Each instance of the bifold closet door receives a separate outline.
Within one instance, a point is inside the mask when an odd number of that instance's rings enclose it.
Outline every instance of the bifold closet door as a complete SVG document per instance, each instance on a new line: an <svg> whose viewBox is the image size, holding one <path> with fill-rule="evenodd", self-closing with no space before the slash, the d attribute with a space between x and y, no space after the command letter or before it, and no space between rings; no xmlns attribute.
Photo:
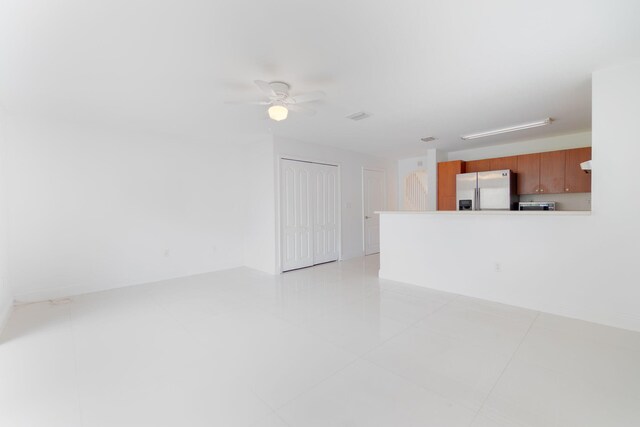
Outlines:
<svg viewBox="0 0 640 427"><path fill-rule="evenodd" d="M312 188L313 171L309 163L287 160L281 160L281 200L282 256L282 271L310 266L314 264L313 244L311 188Z"/></svg>
<svg viewBox="0 0 640 427"><path fill-rule="evenodd" d="M313 164L315 170L314 177L315 189L314 193L315 207L313 211L314 264L328 262L337 260L339 256L338 239L339 234L338 225L338 202L338 168L334 166L318 164Z"/></svg>
<svg viewBox="0 0 640 427"><path fill-rule="evenodd" d="M281 163L281 220L282 270L285 271L337 260L339 256L338 179L338 168L334 166L283 159Z"/></svg>

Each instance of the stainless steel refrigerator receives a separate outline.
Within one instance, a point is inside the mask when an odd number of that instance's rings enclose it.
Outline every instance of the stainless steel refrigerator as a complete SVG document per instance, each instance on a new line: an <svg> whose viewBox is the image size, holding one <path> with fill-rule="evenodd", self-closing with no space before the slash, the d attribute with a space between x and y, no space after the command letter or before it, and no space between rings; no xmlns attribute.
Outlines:
<svg viewBox="0 0 640 427"><path fill-rule="evenodd" d="M509 170L492 171L460 174L456 175L456 206L458 211L471 210L516 210L518 201L516 182L516 174Z"/></svg>

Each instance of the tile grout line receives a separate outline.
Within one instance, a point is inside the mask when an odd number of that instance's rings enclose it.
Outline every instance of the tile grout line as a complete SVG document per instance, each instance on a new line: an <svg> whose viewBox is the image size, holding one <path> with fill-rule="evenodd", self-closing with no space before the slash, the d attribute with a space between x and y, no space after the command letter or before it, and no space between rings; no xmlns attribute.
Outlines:
<svg viewBox="0 0 640 427"><path fill-rule="evenodd" d="M541 314L541 312L537 312L536 316L532 321L529 327L503 369L502 370L491 388L482 402L473 419L470 424L471 427L475 422L480 414L486 403L489 399L495 389L508 368L513 361L517 353L527 337L530 335L531 330Z"/></svg>
<svg viewBox="0 0 640 427"><path fill-rule="evenodd" d="M458 299L459 295L456 296L424 317L421 318L407 325L407 328L398 334L383 341L373 348L366 352L360 355L355 355L355 359L348 363L344 366L318 382L312 385L277 407L273 410L279 418L282 418L278 411L302 395L316 388L323 383L334 377L357 362L362 361L374 363L364 358L364 356L388 341L403 334L419 322L433 315L457 299ZM312 335L322 338L326 342L336 346L342 350L349 352L349 351L329 341L325 338L318 335L319 334L312 333ZM360 301L369 298L370 296L358 299ZM390 372L386 368L385 371ZM393 375L398 375L394 373Z"/></svg>
<svg viewBox="0 0 640 427"><path fill-rule="evenodd" d="M389 374L404 380L417 387L427 392L432 393L449 402L451 402L450 398L438 391L427 387L414 381L413 379L395 372L386 367L379 364L374 361L364 358L365 355L372 352L386 342L394 338L396 338L406 333L418 323L432 316L442 309L461 297L463 295L457 295L450 301L449 301L425 317L412 323L404 331L385 341L375 348L364 354L359 358L369 363L370 363ZM470 411L474 411L474 409L462 403L458 403L456 404ZM477 412L471 422L475 421L477 414Z"/></svg>
<svg viewBox="0 0 640 427"><path fill-rule="evenodd" d="M191 330L188 325L179 320L172 312L165 307L155 298L151 297L152 303L156 307L167 316L168 319L181 329L185 331L198 347L205 346L202 341L203 337L198 333ZM265 405L265 407L269 409L271 414L275 414L282 422L288 426L276 411L274 407L262 398L249 383L234 373L233 377L254 397ZM220 313L214 316L217 317L228 315L230 313ZM234 304L234 308L245 304L246 302ZM204 352L208 352L205 348Z"/></svg>
<svg viewBox="0 0 640 427"><path fill-rule="evenodd" d="M164 316L179 329L181 329L197 347L203 347L204 345L199 334L190 329L186 324L181 321L169 310L159 302L156 297L150 294L148 296L151 301L151 306L158 310L158 313ZM270 413L275 413L275 409L258 395L252 387L240 378L234 375L235 379L240 382L249 393L261 402L270 410ZM78 362L77 347L75 339L75 330L71 322L71 331L74 344L75 362L75 367L76 377L78 377ZM79 387L77 387L77 392L78 406L80 418L80 427L85 425L83 420L79 394ZM73 318L71 307L68 314L70 322ZM224 316L225 313L220 313L215 316ZM78 304L77 300L72 303ZM208 352L204 348L203 351ZM279 414L275 414L280 418Z"/></svg>
<svg viewBox="0 0 640 427"><path fill-rule="evenodd" d="M359 359L369 361L363 357L379 348L387 342L402 335L407 332L418 323L432 316L459 298L458 294L450 300L426 315L412 322L408 322L403 330L396 334L380 342L370 349L359 355L353 354ZM302 328L307 332L321 339L325 342L337 347L349 353L353 353L347 348L326 338L322 335L312 330L307 329L301 325L296 325ZM396 293L398 295L409 297L411 297L411 295ZM386 316L387 319L402 323L401 322ZM354 302L358 302L370 298L370 295L369 297ZM326 313L317 317L321 317L328 313Z"/></svg>
<svg viewBox="0 0 640 427"><path fill-rule="evenodd" d="M357 362L361 360L361 356L356 356L356 358L349 362L344 366L340 368L321 380L315 383L299 393L289 399L274 409L274 410L280 418L281 416L279 412L277 412L304 394L316 388L323 383L327 381L348 368Z"/></svg>
<svg viewBox="0 0 640 427"><path fill-rule="evenodd" d="M397 334L382 341L375 346L359 356L362 359L371 362L367 359L364 357L376 350L389 341L398 337L406 333L413 328L419 323L426 319L431 317L458 299L458 296L456 296L439 307L430 313L423 317L408 324L406 328Z"/></svg>
<svg viewBox="0 0 640 427"><path fill-rule="evenodd" d="M279 418L282 418L280 413L278 411L290 403L304 394L316 388L325 382L334 377L351 366L358 362L364 361L373 365L392 375L402 379L424 390L431 392L435 392L413 382L367 359L364 356L369 353L378 348L386 342L403 334L413 327L414 325L427 318L433 315L457 299L460 296L456 296L426 316L419 319L407 325L407 328L398 334L383 341L371 349L361 355L356 355L356 358L341 368L331 374L298 394L276 408L274 411ZM347 350L341 347L340 348L347 352ZM443 397L439 393L435 393Z"/></svg>
<svg viewBox="0 0 640 427"><path fill-rule="evenodd" d="M291 424L287 423L279 413L275 410L273 410L272 413L285 427L291 427ZM252 427L261 427L256 425L252 425Z"/></svg>
<svg viewBox="0 0 640 427"><path fill-rule="evenodd" d="M76 397L78 408L78 414L80 423L80 427L82 427L85 425L81 401L80 396L80 387L79 364L79 356L77 339L76 332L75 321L75 317L73 309L77 303L74 299L71 303L67 314L68 318L73 348L74 358L74 370L76 382Z"/></svg>
<svg viewBox="0 0 640 427"><path fill-rule="evenodd" d="M403 379L424 390L435 394L450 402L449 398L438 391L427 387L421 384L414 382L412 378L394 372L384 366L380 365L374 361L364 358L365 355L372 352L386 342L394 338L396 338L406 333L418 323L434 315L434 314L460 298L464 297L463 295L453 294L455 297L444 305L420 320L414 322L403 331L393 337L386 340L378 346L364 354L360 358L393 375ZM470 425L472 425L475 421L484 404L504 373L527 336L528 336L531 329L541 313L542 312L536 312L536 316L534 318L505 366L496 380L493 386L480 406L477 410L462 403L457 404L471 411L476 411Z"/></svg>
<svg viewBox="0 0 640 427"><path fill-rule="evenodd" d="M330 374L325 378L313 384L301 392L297 394L285 402L275 407L263 399L255 390L253 386L237 376L237 380L255 397L260 401L287 426L289 425L277 411L291 402L303 394L311 390L325 381L331 378L361 359L361 357L352 353L341 347L329 341L325 338L303 327L299 324L289 319L283 318L260 308L256 309L266 315L282 321L290 325L319 339L325 343L331 345L355 356L355 358L344 366ZM202 344L196 336L196 334L186 325L180 321L168 310L164 307L154 298L152 298L152 303L176 323L179 327L187 332L196 340L198 345ZM371 296L365 296L355 299L352 303L358 302ZM245 301L236 305L236 308L248 303ZM216 316L223 316L230 313L222 313ZM326 313L326 312L317 316L320 317ZM338 307L335 307L329 311L339 308Z"/></svg>

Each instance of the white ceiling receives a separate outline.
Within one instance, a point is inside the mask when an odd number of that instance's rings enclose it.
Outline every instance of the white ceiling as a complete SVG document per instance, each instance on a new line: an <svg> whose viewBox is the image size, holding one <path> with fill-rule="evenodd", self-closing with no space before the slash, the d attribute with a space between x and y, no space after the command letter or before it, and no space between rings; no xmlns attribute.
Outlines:
<svg viewBox="0 0 640 427"><path fill-rule="evenodd" d="M425 152L419 138L432 135L439 139L429 146L451 150L591 129L590 73L597 69L640 56L640 0L621 0L402 0L394 1L350 0L232 0L0 0L0 104L9 112L198 138L212 138L222 132L255 133L264 132L371 153L401 157ZM279 124L265 119L264 107L225 106L224 101L260 98L252 80L284 80L292 85L292 94L323 89L327 94L315 117L294 115ZM459 135L546 118L556 119L552 126L472 142L460 140ZM363 109L373 117L355 123L343 117Z"/></svg>

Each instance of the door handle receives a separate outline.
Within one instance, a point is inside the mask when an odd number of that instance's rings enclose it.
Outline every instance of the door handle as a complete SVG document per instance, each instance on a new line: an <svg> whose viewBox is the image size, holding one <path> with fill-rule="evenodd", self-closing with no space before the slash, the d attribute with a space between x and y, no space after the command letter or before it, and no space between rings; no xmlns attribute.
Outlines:
<svg viewBox="0 0 640 427"><path fill-rule="evenodd" d="M365 219L370 219L370 217L369 216L365 216Z"/></svg>

